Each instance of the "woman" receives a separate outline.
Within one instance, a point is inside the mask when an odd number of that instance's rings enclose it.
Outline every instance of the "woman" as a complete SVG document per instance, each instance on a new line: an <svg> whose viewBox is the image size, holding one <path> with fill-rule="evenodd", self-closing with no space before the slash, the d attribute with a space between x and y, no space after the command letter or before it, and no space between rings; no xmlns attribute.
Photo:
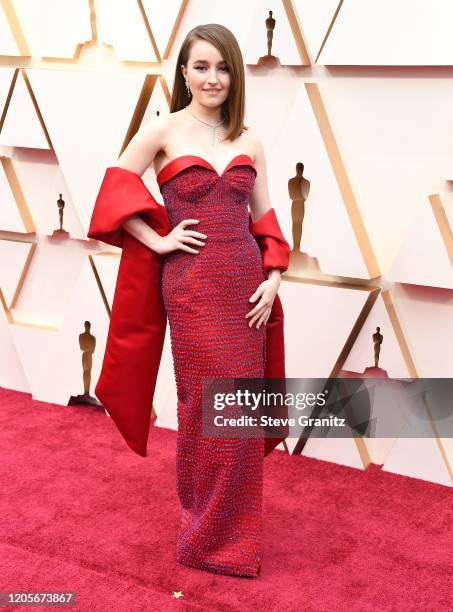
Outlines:
<svg viewBox="0 0 453 612"><path fill-rule="evenodd" d="M266 327L272 312L281 306L277 295L283 270L287 270L290 247L282 235L269 200L264 153L259 137L243 125L244 105L244 68L240 50L234 35L222 25L210 24L196 27L186 37L179 54L169 115L151 121L136 133L114 167L108 169L94 210L88 235L123 247L124 231L136 245L145 245L154 259L162 258L161 287L164 310L168 317L178 398L177 487L181 510L176 557L181 564L217 573L253 577L259 575L262 516L262 487L264 447L263 438L210 438L202 435L202 384L204 378L260 378L273 375L268 368ZM109 331L110 344L103 363L104 381L109 378L110 394L104 393L105 382L97 384L96 392L120 428L126 430L125 420L134 408L129 400L127 417L113 413L113 379L118 380L113 368L114 354L124 353L124 336L112 349L113 316L121 298L128 308L132 302L132 292L117 285ZM139 178L152 162L168 216L167 230L160 207ZM128 274L128 282L146 282L149 273L142 271ZM139 452L134 435L125 436L131 448ZM134 258L123 248L121 267ZM148 294L147 310L152 310Z"/></svg>

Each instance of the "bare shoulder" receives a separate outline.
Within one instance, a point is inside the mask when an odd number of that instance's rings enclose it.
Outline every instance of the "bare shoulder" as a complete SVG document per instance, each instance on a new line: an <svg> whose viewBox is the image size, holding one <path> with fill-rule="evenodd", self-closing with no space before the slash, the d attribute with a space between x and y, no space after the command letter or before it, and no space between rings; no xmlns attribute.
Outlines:
<svg viewBox="0 0 453 612"><path fill-rule="evenodd" d="M135 172L141 174L152 164L156 168L165 156L165 152L172 133L181 121L180 112L178 112L161 115L152 118L143 123L135 134L122 154L118 161L118 165Z"/></svg>
<svg viewBox="0 0 453 612"><path fill-rule="evenodd" d="M165 116L162 117L158 116L143 123L130 141L128 145L119 158L117 164L118 166L132 171L142 175L152 162L158 153L165 147L169 128L169 119Z"/></svg>
<svg viewBox="0 0 453 612"><path fill-rule="evenodd" d="M170 115L166 116L157 116L152 118L142 125L139 131L145 139L150 139L154 143L159 143L159 145L163 145L171 122Z"/></svg>
<svg viewBox="0 0 453 612"><path fill-rule="evenodd" d="M150 129L163 130L163 131L168 130L177 126L183 121L186 114L184 111L186 109L181 109L181 110L166 114L167 115L161 115L154 117L148 121L146 125L150 125Z"/></svg>
<svg viewBox="0 0 453 612"><path fill-rule="evenodd" d="M168 143L170 142L172 134L179 132L183 123L185 114L182 110L153 118L146 123L143 127L143 131L144 137L154 143L155 154L159 157L164 158Z"/></svg>
<svg viewBox="0 0 453 612"><path fill-rule="evenodd" d="M255 161L262 159L264 152L263 145L260 137L254 128L250 127L243 132L242 136L247 147L250 152L252 159Z"/></svg>

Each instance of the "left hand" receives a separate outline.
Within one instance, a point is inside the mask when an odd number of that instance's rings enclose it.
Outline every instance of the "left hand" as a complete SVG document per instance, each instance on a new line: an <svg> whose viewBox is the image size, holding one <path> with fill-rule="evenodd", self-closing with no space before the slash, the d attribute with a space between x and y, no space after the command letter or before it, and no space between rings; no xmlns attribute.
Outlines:
<svg viewBox="0 0 453 612"><path fill-rule="evenodd" d="M261 298L254 308L245 315L247 318L251 317L249 324L250 328L256 321L258 330L261 324L266 324L269 318L275 297L278 291L280 283L279 275L268 279L262 282L250 298L250 302L254 302L257 298L261 296Z"/></svg>

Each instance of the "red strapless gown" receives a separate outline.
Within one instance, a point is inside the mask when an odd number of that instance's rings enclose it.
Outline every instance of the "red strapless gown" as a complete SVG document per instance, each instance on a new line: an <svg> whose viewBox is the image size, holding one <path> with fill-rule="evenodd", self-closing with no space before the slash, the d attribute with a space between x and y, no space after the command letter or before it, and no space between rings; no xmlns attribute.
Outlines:
<svg viewBox="0 0 453 612"><path fill-rule="evenodd" d="M159 173L157 179L172 226L187 218L199 219L199 223L186 227L208 235L204 246L189 245L201 252L194 254L179 250L169 253L164 259L162 271L162 293L168 317L178 399L177 413L178 425L176 467L177 491L181 505L180 526L177 538L176 558L181 564L223 574L255 576L259 573L262 530L262 503L264 438L210 438L202 436L202 377L264 377L266 326L250 326L245 316L255 305L248 300L265 277L259 246L249 230L248 201L256 176L256 170L250 157L243 155L236 156L220 175L209 162L197 156L185 155L172 160Z"/></svg>

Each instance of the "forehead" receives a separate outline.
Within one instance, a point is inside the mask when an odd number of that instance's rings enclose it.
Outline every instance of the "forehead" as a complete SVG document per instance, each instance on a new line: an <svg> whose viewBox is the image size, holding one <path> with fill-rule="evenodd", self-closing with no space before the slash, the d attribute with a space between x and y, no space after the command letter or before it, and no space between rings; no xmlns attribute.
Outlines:
<svg viewBox="0 0 453 612"><path fill-rule="evenodd" d="M193 62L197 61L210 62L214 63L223 62L223 57L220 52L215 46L208 42L203 40L197 40L192 44L189 56L189 60Z"/></svg>

